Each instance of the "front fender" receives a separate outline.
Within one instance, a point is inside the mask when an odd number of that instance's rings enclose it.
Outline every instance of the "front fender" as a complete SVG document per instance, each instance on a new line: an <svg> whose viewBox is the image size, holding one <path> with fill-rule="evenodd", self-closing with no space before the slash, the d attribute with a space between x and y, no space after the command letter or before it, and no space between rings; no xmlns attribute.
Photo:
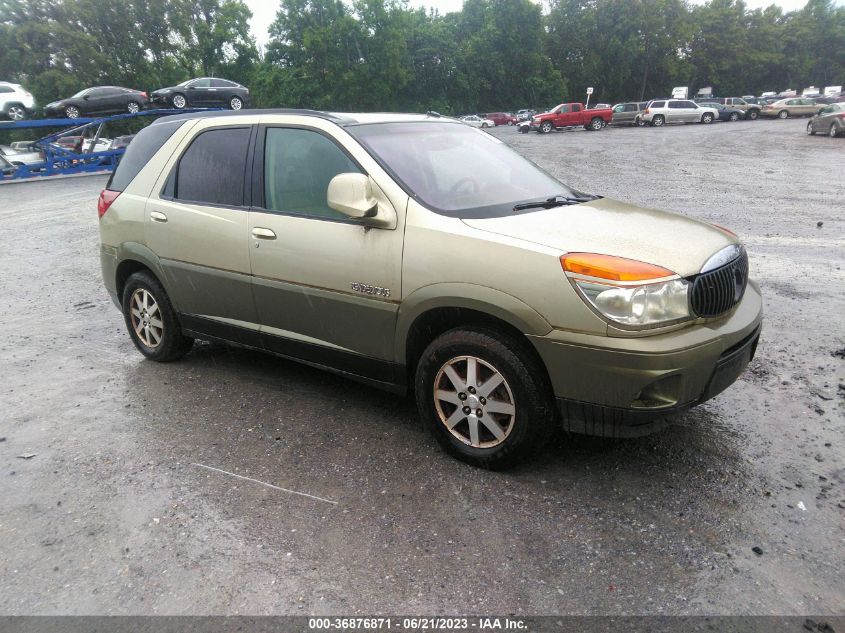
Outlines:
<svg viewBox="0 0 845 633"><path fill-rule="evenodd" d="M403 362L408 334L415 320L428 311L439 308L466 308L487 314L505 322L527 335L544 335L550 333L553 328L539 313L519 299L501 291L489 287L466 283L437 283L420 288L403 299L398 312L394 349L394 356L399 362Z"/></svg>

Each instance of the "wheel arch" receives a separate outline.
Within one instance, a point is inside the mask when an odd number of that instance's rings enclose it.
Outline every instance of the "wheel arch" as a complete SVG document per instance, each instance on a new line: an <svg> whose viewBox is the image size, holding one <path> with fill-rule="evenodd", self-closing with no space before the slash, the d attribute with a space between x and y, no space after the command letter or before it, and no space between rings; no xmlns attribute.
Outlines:
<svg viewBox="0 0 845 633"><path fill-rule="evenodd" d="M449 330L458 327L480 327L502 331L525 343L525 348L537 356L543 366L541 359L526 334L544 335L551 331L552 327L541 315L517 298L495 290L466 284L437 284L419 290L404 300L398 316L394 350L397 363L405 366L409 385L413 385L413 374L423 351L436 337Z"/></svg>
<svg viewBox="0 0 845 633"><path fill-rule="evenodd" d="M178 311L178 305L169 287L169 281L157 256L146 246L136 243L125 243L119 247L116 257L116 264L113 277L118 300L121 299L126 282L132 274L145 270L151 273L163 286L173 307Z"/></svg>

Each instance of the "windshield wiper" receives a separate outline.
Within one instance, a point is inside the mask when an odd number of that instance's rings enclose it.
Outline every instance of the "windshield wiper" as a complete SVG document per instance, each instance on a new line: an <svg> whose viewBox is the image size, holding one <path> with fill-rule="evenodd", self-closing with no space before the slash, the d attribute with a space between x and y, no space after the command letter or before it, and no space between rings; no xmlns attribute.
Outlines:
<svg viewBox="0 0 845 633"><path fill-rule="evenodd" d="M583 194L578 196L570 196L558 195L539 201L528 202L515 205L512 211L516 211L535 208L542 208L549 209L557 207L583 203L598 199L600 197L587 194Z"/></svg>

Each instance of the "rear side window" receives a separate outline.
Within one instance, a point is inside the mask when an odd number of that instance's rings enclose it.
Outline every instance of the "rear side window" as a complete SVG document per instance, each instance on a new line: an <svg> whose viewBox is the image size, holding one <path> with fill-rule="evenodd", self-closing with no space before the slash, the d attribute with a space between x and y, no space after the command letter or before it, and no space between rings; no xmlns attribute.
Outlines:
<svg viewBox="0 0 845 633"><path fill-rule="evenodd" d="M242 206L246 160L251 129L247 127L208 130L197 135L180 159L176 173L174 197L182 201L229 206Z"/></svg>
<svg viewBox="0 0 845 633"><path fill-rule="evenodd" d="M572 112L579 112L581 111L581 107L580 104L573 104L572 107Z"/></svg>
<svg viewBox="0 0 845 633"><path fill-rule="evenodd" d="M0 85L0 93L11 93L15 91L12 88L8 86L4 86Z"/></svg>
<svg viewBox="0 0 845 633"><path fill-rule="evenodd" d="M117 168L110 178L107 188L114 191L123 191L162 146L185 121L175 121L170 123L156 123L145 128L137 134L121 159Z"/></svg>

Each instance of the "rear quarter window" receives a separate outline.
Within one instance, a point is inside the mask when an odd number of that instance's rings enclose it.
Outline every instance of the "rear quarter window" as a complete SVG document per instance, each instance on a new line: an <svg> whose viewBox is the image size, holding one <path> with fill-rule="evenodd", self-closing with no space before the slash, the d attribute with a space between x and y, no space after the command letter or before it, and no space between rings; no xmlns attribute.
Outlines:
<svg viewBox="0 0 845 633"><path fill-rule="evenodd" d="M135 137L120 161L117 168L113 173L106 188L115 191L123 191L132 181L163 145L185 121L181 120L168 123L157 123L149 126L140 131Z"/></svg>

